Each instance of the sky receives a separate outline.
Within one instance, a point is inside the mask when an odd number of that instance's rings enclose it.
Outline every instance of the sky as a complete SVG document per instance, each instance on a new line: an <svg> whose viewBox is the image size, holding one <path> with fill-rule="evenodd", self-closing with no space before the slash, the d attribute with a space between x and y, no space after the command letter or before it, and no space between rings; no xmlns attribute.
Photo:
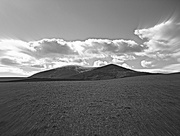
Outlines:
<svg viewBox="0 0 180 136"><path fill-rule="evenodd" d="M68 65L78 65L90 67L96 67L111 64L116 64L120 66L140 71L168 73L180 72L180 0L0 0L0 77L8 76L29 76L37 72Z"/></svg>

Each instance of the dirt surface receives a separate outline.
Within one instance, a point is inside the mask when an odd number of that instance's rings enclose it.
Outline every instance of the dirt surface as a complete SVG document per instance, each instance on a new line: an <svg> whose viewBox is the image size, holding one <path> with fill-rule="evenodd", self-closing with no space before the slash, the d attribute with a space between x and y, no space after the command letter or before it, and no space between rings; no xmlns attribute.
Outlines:
<svg viewBox="0 0 180 136"><path fill-rule="evenodd" d="M0 82L9 81L14 81L27 79L24 77L0 77Z"/></svg>
<svg viewBox="0 0 180 136"><path fill-rule="evenodd" d="M39 82L22 82L0 83L0 135L5 136L26 136L30 135L63 136L140 136L180 136L180 75L160 75L132 77L120 79L97 81L61 81Z"/></svg>

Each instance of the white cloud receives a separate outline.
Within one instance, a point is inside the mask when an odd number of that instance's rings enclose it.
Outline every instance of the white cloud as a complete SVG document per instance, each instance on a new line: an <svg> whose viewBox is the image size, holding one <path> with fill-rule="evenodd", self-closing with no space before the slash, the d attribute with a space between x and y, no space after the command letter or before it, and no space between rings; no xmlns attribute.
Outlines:
<svg viewBox="0 0 180 136"><path fill-rule="evenodd" d="M116 40L100 39L88 39L87 41L86 39L84 46L83 44L84 49L84 53L87 54L117 54L124 53L139 52L143 51L143 47L139 45L135 42L131 40L122 40L124 39Z"/></svg>
<svg viewBox="0 0 180 136"><path fill-rule="evenodd" d="M151 61L142 60L141 62L141 66L146 68L151 67L153 66Z"/></svg>
<svg viewBox="0 0 180 136"><path fill-rule="evenodd" d="M168 70L172 72L180 72L180 64L171 64L162 68L165 70Z"/></svg>
<svg viewBox="0 0 180 136"><path fill-rule="evenodd" d="M127 53L136 52L141 52L143 49L143 47L138 45L135 41L129 40L125 40L121 39L119 40L99 39L88 39L84 41L65 41L62 39L42 39L44 40L30 42L29 45L31 49L31 50L30 54L35 56L36 57L41 58L47 56L51 57L52 56L61 56L59 57L70 55L78 55L84 57L102 57L102 55L105 56L111 54Z"/></svg>
<svg viewBox="0 0 180 136"><path fill-rule="evenodd" d="M8 65L13 66L19 65L19 63L15 62L17 61L9 58L0 58L0 63L4 65Z"/></svg>
<svg viewBox="0 0 180 136"><path fill-rule="evenodd" d="M94 62L93 66L96 67L103 66L109 64L107 63L109 62L105 61L98 60Z"/></svg>
<svg viewBox="0 0 180 136"><path fill-rule="evenodd" d="M157 73L171 73L180 72L180 64L171 64L169 65L161 68L151 69L146 69L148 68L144 69L136 69L134 70L144 72Z"/></svg>
<svg viewBox="0 0 180 136"><path fill-rule="evenodd" d="M134 69L134 70L142 72L156 73L172 73L177 71L163 69Z"/></svg>
<svg viewBox="0 0 180 136"><path fill-rule="evenodd" d="M50 56L48 57L56 56L73 55L78 55L77 51L72 49L71 47L68 42L67 42L62 39L43 39L43 40L32 42L29 43L29 46L34 49L33 50L31 53L33 55L40 58Z"/></svg>
<svg viewBox="0 0 180 136"><path fill-rule="evenodd" d="M103 64L107 64L107 61L101 62L96 60L101 59L105 59L112 55L116 56L122 54L124 55L118 58L124 61L128 59L132 59L132 56L126 55L126 53L141 52L143 49L143 47L138 45L135 41L119 39L120 40L98 39L88 39L84 41L66 41L62 39L44 39L37 41L26 42L19 40L8 39L0 40L0 57L1 61L0 62L2 65L11 66L18 68L20 67L27 69L35 68L40 70L45 69L53 68L65 65L73 64L80 65L89 65L88 59L93 59L92 65L98 66ZM114 60L114 62L116 61L118 60Z"/></svg>
<svg viewBox="0 0 180 136"><path fill-rule="evenodd" d="M132 55L128 54L125 54L121 55L117 56L119 55L111 55L112 59L113 64L114 63L119 63L117 64L122 63L125 61L130 60L135 60L136 58Z"/></svg>
<svg viewBox="0 0 180 136"><path fill-rule="evenodd" d="M132 67L125 63L124 62L121 66L125 68L132 69Z"/></svg>
<svg viewBox="0 0 180 136"><path fill-rule="evenodd" d="M4 66L0 66L0 76L2 72L3 73L11 73L15 75L26 76L30 75L36 73L32 71L30 72L25 71L20 68L14 67Z"/></svg>
<svg viewBox="0 0 180 136"><path fill-rule="evenodd" d="M7 51L13 50L14 51L19 51L19 52L30 49L27 42L22 41L20 40L6 39L1 39L0 42L0 50Z"/></svg>
<svg viewBox="0 0 180 136"><path fill-rule="evenodd" d="M180 60L180 23L175 22L174 20L170 19L154 26L154 27L143 29L139 29L134 32L137 35L142 39L146 41L141 45L132 40L117 39L113 40L107 39L89 39L82 41L77 40L73 41L66 41L62 39L44 39L36 41L26 42L19 40L8 39L4 39L0 40L0 64L4 67L5 65L9 69L13 68L16 69L22 69L19 71L26 73L33 71L39 71L62 66L67 65L73 65L96 66L100 66L105 65L111 63L118 64L128 68L132 65L128 62L128 66L125 61L140 61L143 68L153 67L152 61L145 61L151 58L161 60L167 60L172 57L174 60L174 57L179 64ZM163 69L167 71L179 69L178 64L171 64ZM2 69L1 67L0 73Z"/></svg>
<svg viewBox="0 0 180 136"><path fill-rule="evenodd" d="M176 22L172 19L169 20L156 25L155 26L150 28L144 29L135 30L135 32L134 33L140 37L141 39L145 39L148 41L144 43L148 48L146 50L146 52L152 52L166 50L170 51L174 51L180 48L180 24Z"/></svg>

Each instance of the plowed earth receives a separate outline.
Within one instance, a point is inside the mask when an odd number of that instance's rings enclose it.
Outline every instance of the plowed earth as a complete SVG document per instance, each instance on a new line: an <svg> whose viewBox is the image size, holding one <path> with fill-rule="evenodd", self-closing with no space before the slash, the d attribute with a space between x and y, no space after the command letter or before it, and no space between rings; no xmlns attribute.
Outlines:
<svg viewBox="0 0 180 136"><path fill-rule="evenodd" d="M51 135L58 136L107 136L152 136L156 135L159 136L180 136L180 75L176 75L161 75L143 76L101 81L62 81L28 82L12 82L0 83L0 135L5 136L13 135L14 136L42 135L51 136Z"/></svg>

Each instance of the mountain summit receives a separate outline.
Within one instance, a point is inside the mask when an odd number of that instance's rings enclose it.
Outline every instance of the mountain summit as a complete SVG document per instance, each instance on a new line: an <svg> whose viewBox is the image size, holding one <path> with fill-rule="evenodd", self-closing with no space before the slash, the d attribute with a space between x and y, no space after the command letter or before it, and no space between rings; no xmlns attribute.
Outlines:
<svg viewBox="0 0 180 136"><path fill-rule="evenodd" d="M53 69L41 72L38 73L33 75L30 77L28 78L35 79L43 79L56 80L54 79L61 80L102 80L119 78L135 76L146 75L150 73L140 72L139 72L129 69L113 64L109 64L101 67L85 67L73 65L60 67L60 68Z"/></svg>
<svg viewBox="0 0 180 136"><path fill-rule="evenodd" d="M67 78L71 76L76 75L83 72L88 71L94 69L91 67L84 67L76 65L67 65L69 66L64 66L62 67L49 70L40 72L35 74L30 77L31 78L45 78L58 79L62 79Z"/></svg>

